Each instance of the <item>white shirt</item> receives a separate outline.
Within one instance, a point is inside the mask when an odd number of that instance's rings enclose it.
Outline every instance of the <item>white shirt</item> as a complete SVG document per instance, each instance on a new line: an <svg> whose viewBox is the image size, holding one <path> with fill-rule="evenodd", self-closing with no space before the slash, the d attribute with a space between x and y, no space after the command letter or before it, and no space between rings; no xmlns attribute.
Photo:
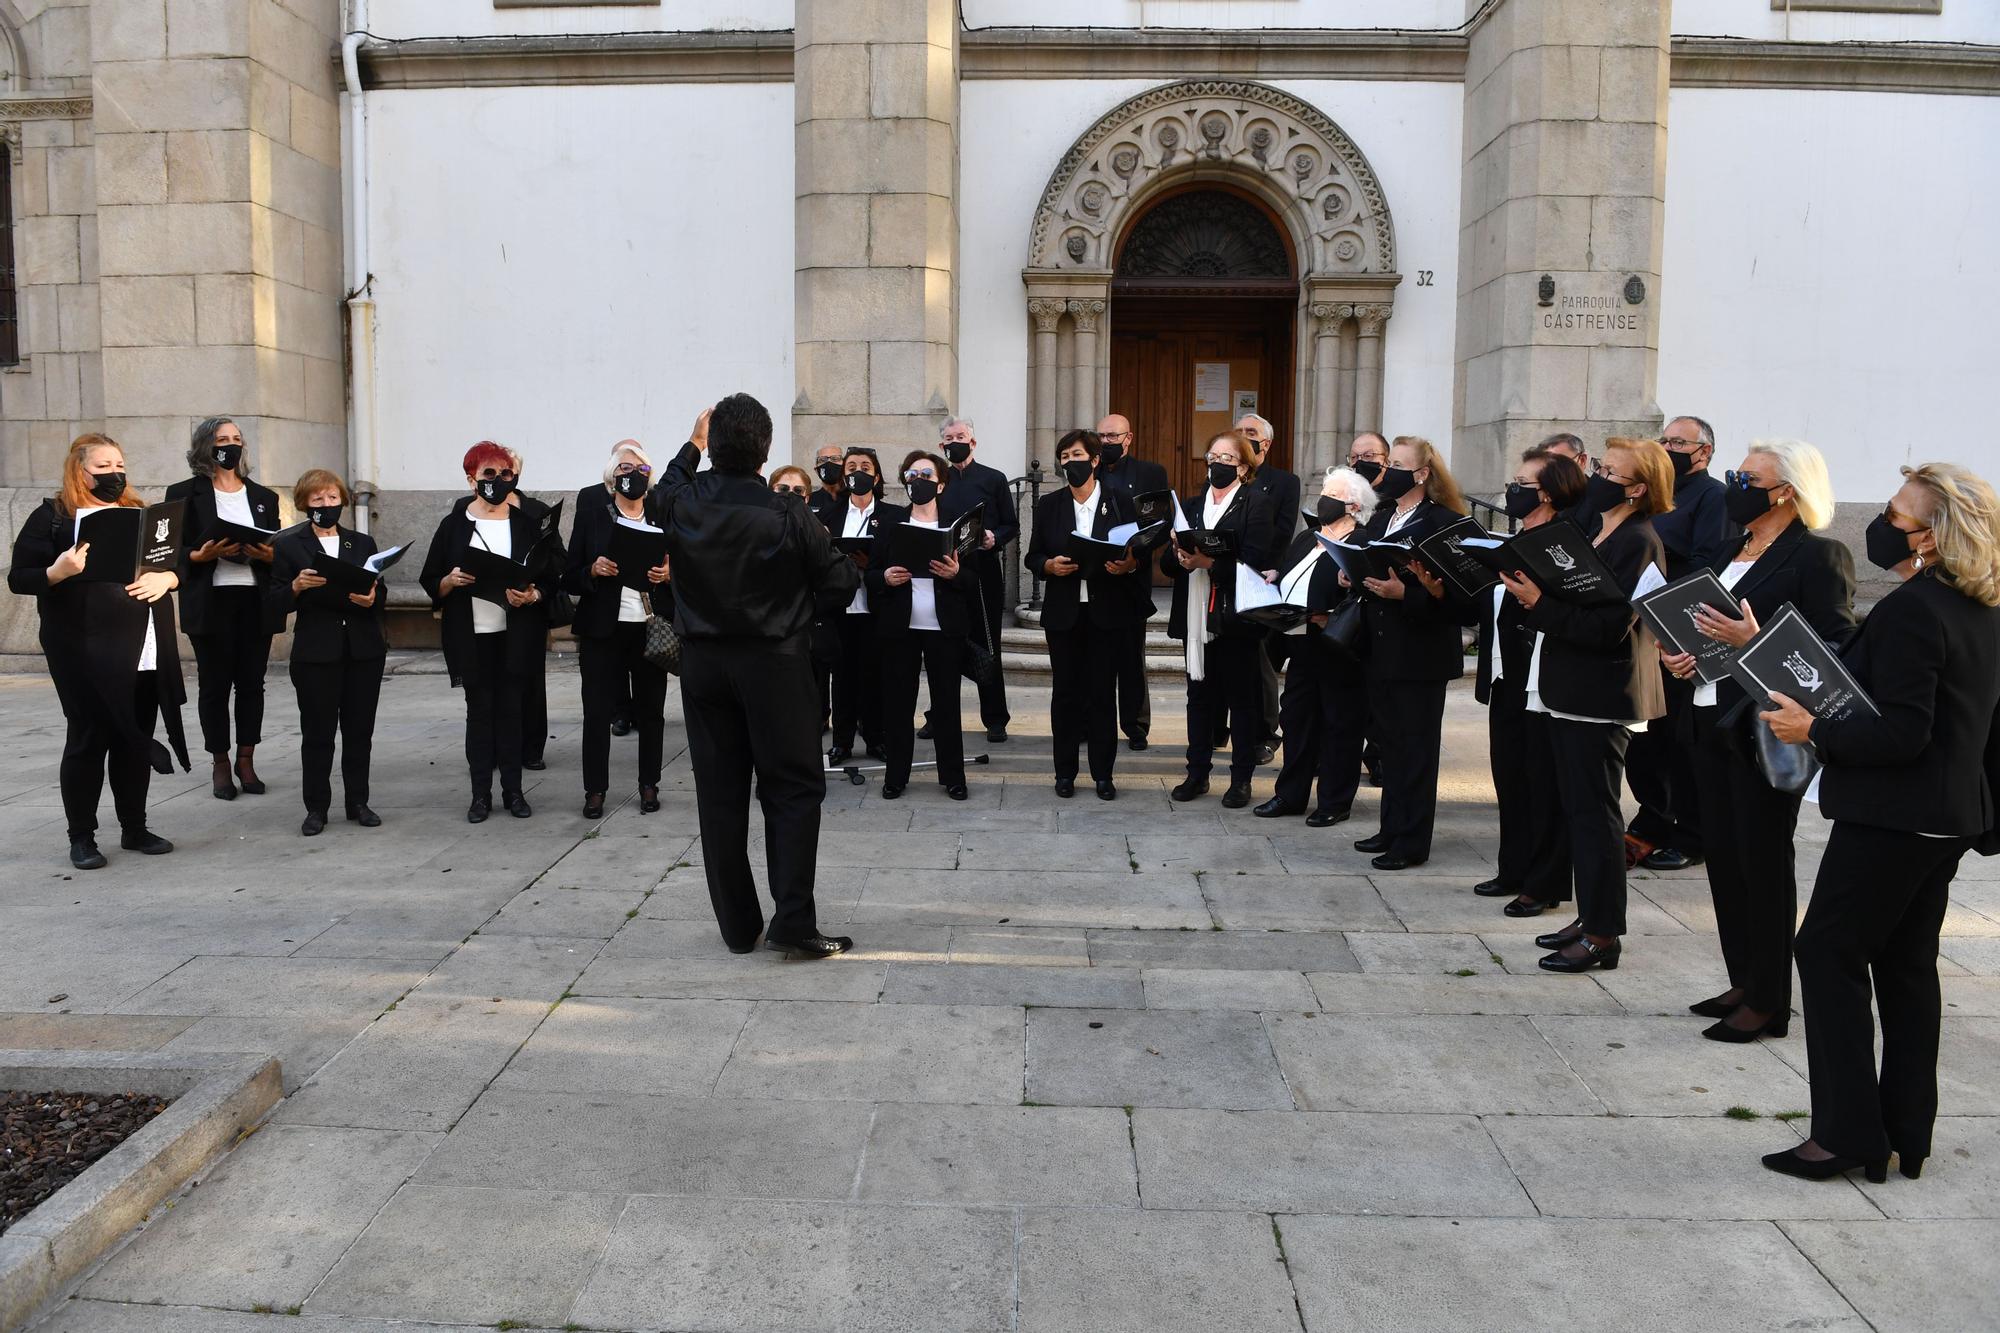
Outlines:
<svg viewBox="0 0 2000 1333"><path fill-rule="evenodd" d="M642 622L648 619L648 610L640 592L629 587L621 586L618 621L622 623Z"/></svg>
<svg viewBox="0 0 2000 1333"><path fill-rule="evenodd" d="M511 520L504 519L473 519L479 540L488 551L503 557L511 557ZM474 634L498 633L505 630L507 608L503 605L475 595L472 599L473 623Z"/></svg>
<svg viewBox="0 0 2000 1333"><path fill-rule="evenodd" d="M1385 536L1394 533L1409 522L1418 511L1421 506L1420 502L1405 509L1397 509L1392 514L1385 530Z"/></svg>
<svg viewBox="0 0 2000 1333"><path fill-rule="evenodd" d="M1488 656L1488 685L1502 678L1503 672L1502 654L1500 650L1500 614L1504 607L1504 599L1510 595L1503 583L1492 588L1494 608L1494 633Z"/></svg>
<svg viewBox="0 0 2000 1333"><path fill-rule="evenodd" d="M1095 518L1101 496L1094 488L1089 500L1076 501L1072 492L1072 504L1075 517L1074 531L1085 536L1093 536ZM1089 603L1090 594L1086 571L1080 569L1077 577L1079 581L1079 603Z"/></svg>
<svg viewBox="0 0 2000 1333"><path fill-rule="evenodd" d="M314 534L322 550L329 556L338 556L339 540L337 530L333 535L319 536L317 529L313 529Z"/></svg>
<svg viewBox="0 0 2000 1333"><path fill-rule="evenodd" d="M250 506L248 488L246 486L234 492L226 492L217 487L213 493L218 518L247 527L256 527ZM254 574L248 564L218 559L213 565L211 587L249 587L255 584Z"/></svg>
<svg viewBox="0 0 2000 1333"><path fill-rule="evenodd" d="M1733 591L1736 585L1755 562L1739 560L1731 563L1718 577L1724 588ZM1718 706L1717 685L1713 683L1700 683L1694 693L1693 702L1695 706L1711 708Z"/></svg>
<svg viewBox="0 0 2000 1333"><path fill-rule="evenodd" d="M1561 719L1595 723L1615 723L1633 731L1642 731L1648 726L1646 722L1627 719L1609 719L1570 714L1553 709L1544 703L1539 692L1539 670L1546 636L1537 631L1526 684L1526 710ZM1497 643L1493 655L1498 656Z"/></svg>
<svg viewBox="0 0 2000 1333"><path fill-rule="evenodd" d="M1279 585L1284 601L1300 605L1306 605L1310 579L1319 559L1332 559L1316 541L1309 553L1280 578ZM1311 622L1305 622L1285 631L1286 635L1305 635Z"/></svg>
<svg viewBox="0 0 2000 1333"><path fill-rule="evenodd" d="M1217 499L1212 490L1205 490L1202 514L1204 529L1213 530L1216 524L1232 503L1241 481L1234 483Z"/></svg>
<svg viewBox="0 0 2000 1333"><path fill-rule="evenodd" d="M136 670L142 672L155 670L157 665L157 646L154 619L149 610L145 622L145 629ZM74 545L80 538L82 526L81 519L84 514L116 506L90 505L81 507L77 511L72 540Z"/></svg>
<svg viewBox="0 0 2000 1333"><path fill-rule="evenodd" d="M857 507L849 502L844 508L844 516L841 536L846 539L869 536L868 522L874 513L876 502L871 497L865 506ZM847 614L866 614L870 610L864 580L858 587L846 610Z"/></svg>
<svg viewBox="0 0 2000 1333"><path fill-rule="evenodd" d="M912 569L909 586L912 597L909 629L937 631L941 628L937 619L935 578ZM907 519L908 526L936 531L940 528L939 524Z"/></svg>

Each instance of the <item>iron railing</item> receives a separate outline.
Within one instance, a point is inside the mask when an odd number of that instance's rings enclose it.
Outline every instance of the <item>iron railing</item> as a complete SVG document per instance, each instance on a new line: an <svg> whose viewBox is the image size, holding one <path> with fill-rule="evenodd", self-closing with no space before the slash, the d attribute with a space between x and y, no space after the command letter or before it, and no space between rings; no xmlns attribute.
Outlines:
<svg viewBox="0 0 2000 1333"><path fill-rule="evenodd" d="M1011 480L1009 484L1018 519L1018 535L1010 550L1002 552L1004 586L1007 593L1007 606L1010 611L1021 608L1038 611L1041 604L1042 580L1039 574L1029 575L1024 567L1022 555L1030 539L1035 510L1044 487L1053 475L1044 471L1039 460L1031 460L1026 474ZM1025 574L1029 580L1028 597L1024 600L1021 595L1021 582Z"/></svg>

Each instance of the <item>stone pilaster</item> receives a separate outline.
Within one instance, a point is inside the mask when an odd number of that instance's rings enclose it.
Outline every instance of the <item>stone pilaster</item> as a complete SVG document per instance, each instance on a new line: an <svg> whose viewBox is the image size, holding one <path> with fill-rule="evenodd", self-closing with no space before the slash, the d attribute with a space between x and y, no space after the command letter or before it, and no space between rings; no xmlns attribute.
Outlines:
<svg viewBox="0 0 2000 1333"><path fill-rule="evenodd" d="M953 0L798 0L795 19L796 369L799 396L793 405L793 457L807 461L820 443L870 443L894 449L936 444L938 425L957 404L957 223L958 21Z"/></svg>
<svg viewBox="0 0 2000 1333"><path fill-rule="evenodd" d="M1588 439L1656 428L1657 333L1666 144L1670 0L1499 0L1472 29L1466 72L1456 363L1454 467L1473 491L1497 490L1509 473L1511 458L1552 430L1571 429Z"/></svg>
<svg viewBox="0 0 2000 1333"><path fill-rule="evenodd" d="M337 41L338 0L243 0L214 4L163 4L158 0L96 0L91 7L105 427L123 443L136 481L150 487L183 475L190 425L216 412L236 416L244 428L258 475L283 489L307 466L343 464L344 387L341 329L341 191L335 67L329 55Z"/></svg>

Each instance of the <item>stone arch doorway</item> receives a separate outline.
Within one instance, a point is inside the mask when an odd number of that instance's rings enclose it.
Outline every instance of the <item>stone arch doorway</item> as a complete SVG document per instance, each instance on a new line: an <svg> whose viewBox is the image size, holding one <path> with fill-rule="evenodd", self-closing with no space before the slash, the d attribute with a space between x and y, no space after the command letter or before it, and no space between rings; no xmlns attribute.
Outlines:
<svg viewBox="0 0 2000 1333"><path fill-rule="evenodd" d="M1268 85L1235 80L1200 80L1161 85L1118 104L1082 135L1057 164L1034 214L1024 278L1030 343L1030 456L1047 460L1060 431L1127 407L1112 398L1114 359L1120 394L1134 393L1139 371L1126 371L1128 340L1179 321L1183 333L1198 334L1200 320L1254 331L1266 349L1258 359L1259 412L1275 422L1285 465L1309 472L1340 456L1355 430L1380 428L1383 332L1397 285L1393 221L1379 182L1364 155L1340 127L1313 106ZM1193 371L1185 387L1189 421L1172 426L1162 398L1160 430L1195 431ZM1191 452L1186 438L1147 442L1148 453ZM1278 272L1272 233L1290 271Z"/></svg>

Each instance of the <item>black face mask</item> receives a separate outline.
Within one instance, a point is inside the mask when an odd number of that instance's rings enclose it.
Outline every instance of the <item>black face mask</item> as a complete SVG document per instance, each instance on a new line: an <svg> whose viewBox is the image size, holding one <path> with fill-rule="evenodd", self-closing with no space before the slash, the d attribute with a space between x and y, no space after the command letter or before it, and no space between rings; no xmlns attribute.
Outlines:
<svg viewBox="0 0 2000 1333"><path fill-rule="evenodd" d="M1592 475L1586 482L1584 498L1579 508L1588 513L1602 513L1625 501L1627 497L1623 486L1602 476Z"/></svg>
<svg viewBox="0 0 2000 1333"><path fill-rule="evenodd" d="M1093 474L1093 466L1088 459L1063 461L1060 466L1066 482L1072 487L1079 487L1085 484Z"/></svg>
<svg viewBox="0 0 2000 1333"><path fill-rule="evenodd" d="M223 471L235 472L242 458L243 446L239 444L217 444L212 447L216 466Z"/></svg>
<svg viewBox="0 0 2000 1333"><path fill-rule="evenodd" d="M1330 525L1346 516L1348 507L1345 501L1332 496L1320 496L1314 510L1303 511L1307 522L1322 527Z"/></svg>
<svg viewBox="0 0 2000 1333"><path fill-rule="evenodd" d="M854 495L868 495L875 487L876 479L873 474L862 470L846 473L844 480L847 490Z"/></svg>
<svg viewBox="0 0 2000 1333"><path fill-rule="evenodd" d="M815 473L823 485L830 488L839 486L842 478L841 464L835 460L828 460L816 464Z"/></svg>
<svg viewBox="0 0 2000 1333"><path fill-rule="evenodd" d="M515 479L501 478L481 478L476 481L475 488L480 498L488 504L496 506L504 504L508 496L514 492L517 483Z"/></svg>
<svg viewBox="0 0 2000 1333"><path fill-rule="evenodd" d="M1542 500L1537 487L1517 482L1509 482L1507 488L1504 508L1507 515L1514 520L1524 520L1540 507Z"/></svg>
<svg viewBox="0 0 2000 1333"><path fill-rule="evenodd" d="M1668 454L1677 490L1680 483L1693 473L1695 460L1694 454L1668 450Z"/></svg>
<svg viewBox="0 0 2000 1333"><path fill-rule="evenodd" d="M1350 463L1349 468L1373 486L1381 477L1384 471L1383 464L1371 460L1366 460Z"/></svg>
<svg viewBox="0 0 2000 1333"><path fill-rule="evenodd" d="M937 480L920 476L907 480L906 485L907 493L912 503L919 506L928 504L935 500L940 492Z"/></svg>
<svg viewBox="0 0 2000 1333"><path fill-rule="evenodd" d="M127 482L126 475L123 471L93 475L91 482L91 490L94 497L106 505L114 503L125 493Z"/></svg>
<svg viewBox="0 0 2000 1333"><path fill-rule="evenodd" d="M619 496L629 499L636 499L645 494L649 483L649 477L643 473L634 471L629 473L619 474L614 479L614 488Z"/></svg>
<svg viewBox="0 0 2000 1333"><path fill-rule="evenodd" d="M951 441L944 444L944 452L948 460L954 465L962 464L971 456L972 446L966 443L957 441Z"/></svg>
<svg viewBox="0 0 2000 1333"><path fill-rule="evenodd" d="M319 506L308 506L308 513L310 521L314 527L325 530L335 528L344 505L338 504Z"/></svg>
<svg viewBox="0 0 2000 1333"><path fill-rule="evenodd" d="M1898 528L1890 522L1886 515L1879 515L1868 524L1864 534L1865 552L1870 563L1885 570L1892 569L1912 556L1911 539L1915 534Z"/></svg>
<svg viewBox="0 0 2000 1333"><path fill-rule="evenodd" d="M1233 485L1238 479L1237 465L1224 463L1209 463L1207 467L1207 480L1212 489L1221 490Z"/></svg>
<svg viewBox="0 0 2000 1333"><path fill-rule="evenodd" d="M1754 486L1730 485L1725 492L1725 512L1730 521L1740 526L1746 526L1772 509L1771 490Z"/></svg>
<svg viewBox="0 0 2000 1333"><path fill-rule="evenodd" d="M1389 466L1381 471L1380 477L1372 483L1377 494L1384 499L1392 501L1398 500L1416 485L1414 470Z"/></svg>
<svg viewBox="0 0 2000 1333"><path fill-rule="evenodd" d="M1099 465L1100 470L1109 469L1115 466L1125 455L1125 446L1118 444L1102 444L1100 448Z"/></svg>

